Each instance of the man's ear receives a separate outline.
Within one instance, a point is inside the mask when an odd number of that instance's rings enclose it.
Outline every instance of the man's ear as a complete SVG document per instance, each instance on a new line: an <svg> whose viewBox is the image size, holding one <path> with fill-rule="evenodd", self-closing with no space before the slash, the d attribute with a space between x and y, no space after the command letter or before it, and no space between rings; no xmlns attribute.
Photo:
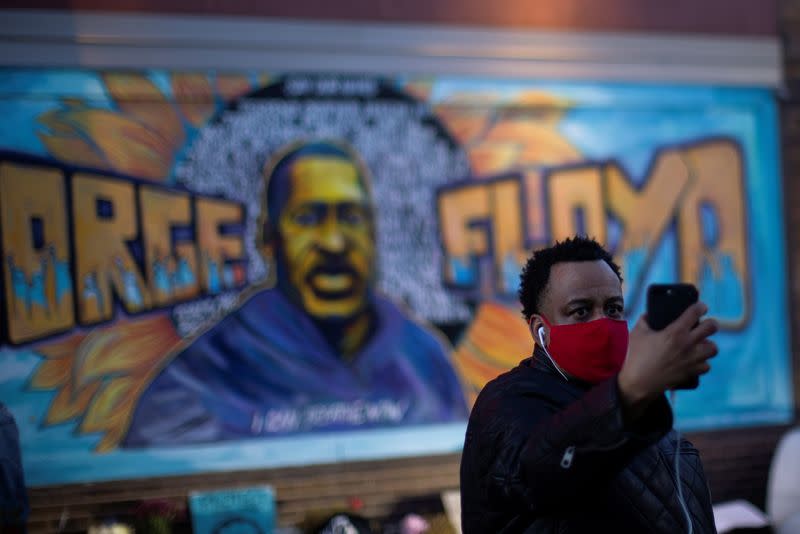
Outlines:
<svg viewBox="0 0 800 534"><path fill-rule="evenodd" d="M530 331L535 341L535 343L541 346L543 337L545 343L546 345L549 341L549 334L548 330L541 317L537 315L533 315L530 319L529 326ZM540 336L540 329L543 329L541 338Z"/></svg>

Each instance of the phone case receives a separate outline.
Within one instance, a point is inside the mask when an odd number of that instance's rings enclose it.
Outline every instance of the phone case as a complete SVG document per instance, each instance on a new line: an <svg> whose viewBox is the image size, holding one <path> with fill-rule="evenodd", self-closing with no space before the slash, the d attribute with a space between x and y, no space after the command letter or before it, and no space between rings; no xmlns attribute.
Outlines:
<svg viewBox="0 0 800 534"><path fill-rule="evenodd" d="M699 296L696 287L690 284L655 284L648 287L647 300L647 322L653 330L660 330L666 327L674 321L689 307L697 301Z"/></svg>
<svg viewBox="0 0 800 534"><path fill-rule="evenodd" d="M679 317L684 311L698 300L699 296L696 287L690 284L658 284L649 286L647 297L647 322L653 330L660 330L666 327ZM696 389L699 385L699 377L695 377L679 385L674 389Z"/></svg>

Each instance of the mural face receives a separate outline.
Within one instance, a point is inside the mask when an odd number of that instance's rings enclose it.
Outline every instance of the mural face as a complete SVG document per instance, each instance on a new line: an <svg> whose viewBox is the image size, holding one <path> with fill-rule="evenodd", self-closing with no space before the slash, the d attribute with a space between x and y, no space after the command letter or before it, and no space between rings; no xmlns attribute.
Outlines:
<svg viewBox="0 0 800 534"><path fill-rule="evenodd" d="M371 227L371 211L367 194L360 182L357 167L350 162L342 159L307 156L294 162L290 174L290 195L279 218L278 231L278 242L284 254L282 258L291 286L300 296L304 310L315 318L351 317L364 307L368 281L371 277L374 249Z"/></svg>
<svg viewBox="0 0 800 534"><path fill-rule="evenodd" d="M761 90L437 78L416 79L340 76L0 69L0 236L3 304L0 355L0 398L18 419L28 480L33 485L455 451L461 446L468 409L483 384L530 354L533 343L516 301L519 271L532 250L579 232L604 241L624 270L625 318L634 322L643 311L647 284L679 280L694 283L722 326L719 358L698 389L678 396L677 424L690 430L782 422L792 417L781 205L774 102Z"/></svg>

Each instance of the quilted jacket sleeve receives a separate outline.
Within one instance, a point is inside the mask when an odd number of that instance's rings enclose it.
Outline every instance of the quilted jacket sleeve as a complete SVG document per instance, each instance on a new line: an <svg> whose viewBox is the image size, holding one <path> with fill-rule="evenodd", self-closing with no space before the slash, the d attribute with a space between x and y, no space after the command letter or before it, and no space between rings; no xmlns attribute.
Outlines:
<svg viewBox="0 0 800 534"><path fill-rule="evenodd" d="M693 530L695 534L716 534L711 497L699 453L689 441L681 439L680 459L681 463L680 472L680 481L682 485L684 499L693 524ZM670 448L667 458L673 464L671 455L674 454L674 448ZM667 501L674 503L674 498Z"/></svg>
<svg viewBox="0 0 800 534"><path fill-rule="evenodd" d="M498 417L495 424L505 428L493 433L495 441L491 447L495 455L489 470L490 484L489 490L495 498L519 502L534 515L559 515L568 510L575 500L607 490L613 479L640 452L656 442L668 432L672 424L671 411L666 399L662 398L650 405L637 426L627 425L623 418L616 377L597 385L560 410L545 398L531 396L517 401L509 417Z"/></svg>
<svg viewBox="0 0 800 534"><path fill-rule="evenodd" d="M686 517L681 506L675 481L675 459L677 436L676 431L671 431L657 446L644 450L622 475L616 479L614 490L629 507L638 521L640 529L659 534L688 532ZM710 495L699 454L689 441L682 439L681 443L680 456L680 481L686 509L691 519L694 534L716 534Z"/></svg>

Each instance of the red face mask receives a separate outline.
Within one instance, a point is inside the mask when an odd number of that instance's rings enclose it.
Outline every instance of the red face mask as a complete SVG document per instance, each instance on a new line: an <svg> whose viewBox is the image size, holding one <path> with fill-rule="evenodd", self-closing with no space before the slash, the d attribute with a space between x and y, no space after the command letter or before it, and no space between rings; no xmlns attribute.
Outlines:
<svg viewBox="0 0 800 534"><path fill-rule="evenodd" d="M567 374L589 383L596 384L613 376L621 370L628 350L628 326L625 321L603 318L588 322L562 325L552 325L542 316L543 321L550 329L550 344L545 350L558 366Z"/></svg>

